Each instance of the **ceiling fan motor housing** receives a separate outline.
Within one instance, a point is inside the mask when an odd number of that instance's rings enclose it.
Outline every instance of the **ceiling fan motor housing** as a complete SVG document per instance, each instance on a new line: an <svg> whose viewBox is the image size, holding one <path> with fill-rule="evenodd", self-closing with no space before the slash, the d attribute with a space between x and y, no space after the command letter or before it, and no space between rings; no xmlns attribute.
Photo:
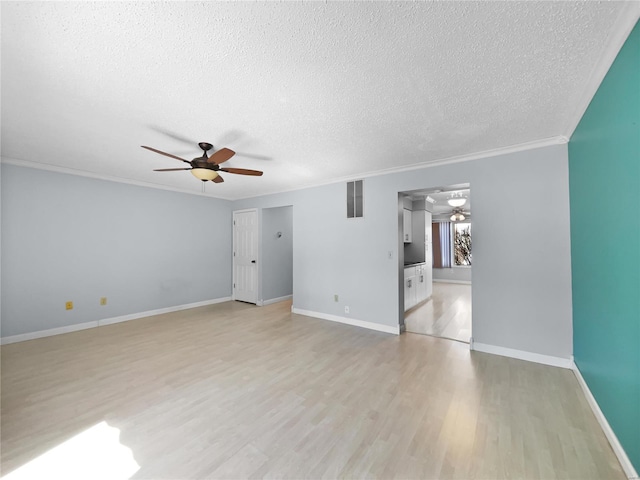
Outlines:
<svg viewBox="0 0 640 480"><path fill-rule="evenodd" d="M204 168L216 171L220 168L218 164L208 162L207 158L203 157L197 157L192 160L191 164L193 168Z"/></svg>
<svg viewBox="0 0 640 480"><path fill-rule="evenodd" d="M203 151L202 157L194 158L191 164L193 168L204 168L212 170L217 171L219 170L219 166L215 163L209 161L206 152L212 149L213 145L207 142L199 142L199 146Z"/></svg>

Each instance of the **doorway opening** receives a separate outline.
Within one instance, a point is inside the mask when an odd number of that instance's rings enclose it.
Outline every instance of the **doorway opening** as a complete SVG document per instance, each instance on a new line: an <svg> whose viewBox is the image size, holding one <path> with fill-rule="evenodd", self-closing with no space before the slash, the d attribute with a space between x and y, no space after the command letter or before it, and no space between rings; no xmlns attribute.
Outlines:
<svg viewBox="0 0 640 480"><path fill-rule="evenodd" d="M259 305L267 305L287 301L291 304L293 295L293 206L282 206L262 209L261 226L261 258L260 297Z"/></svg>
<svg viewBox="0 0 640 480"><path fill-rule="evenodd" d="M233 278L232 291L234 300L261 306L287 301L292 305L293 293L293 205L279 207L239 210L233 212L233 262L232 266Z"/></svg>
<svg viewBox="0 0 640 480"><path fill-rule="evenodd" d="M406 332L434 336L469 343L472 336L472 224L471 191L469 183L399 193L399 199L402 209L402 243L399 247L399 257L402 256L403 272L400 276L402 300L404 304L404 328Z"/></svg>

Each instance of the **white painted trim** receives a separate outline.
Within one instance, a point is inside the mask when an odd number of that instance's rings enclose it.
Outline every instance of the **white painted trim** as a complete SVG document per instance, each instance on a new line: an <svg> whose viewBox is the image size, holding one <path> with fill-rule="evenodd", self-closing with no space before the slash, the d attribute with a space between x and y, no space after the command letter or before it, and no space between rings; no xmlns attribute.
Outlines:
<svg viewBox="0 0 640 480"><path fill-rule="evenodd" d="M350 181L361 180L365 178L416 170L444 165L476 160L556 145L568 143L568 137L561 135L542 139L493 149L479 152L451 157L399 167L379 170L336 178L321 182L313 182L289 189L269 191L264 192L257 196L241 197L230 196L226 197L163 185L150 183L64 167L23 160L2 157L1 162L14 165L103 180L183 193L232 201L243 200L276 194L296 191Z"/></svg>
<svg viewBox="0 0 640 480"><path fill-rule="evenodd" d="M223 302L230 301L232 297L224 297L220 298L159 309L142 312L104 319L78 324L50 329L4 337L0 338L0 345L15 343L40 338L73 332L86 329L99 327L156 315L184 310Z"/></svg>
<svg viewBox="0 0 640 480"><path fill-rule="evenodd" d="M3 345L15 343L39 338L74 332L75 331L98 327L98 320L89 322L50 329L27 333L4 337L0 338L0 344Z"/></svg>
<svg viewBox="0 0 640 480"><path fill-rule="evenodd" d="M128 321L151 316L174 312L209 305L231 301L231 297L221 297L223 298L214 299L175 306L131 314L115 317L104 319L98 321L98 326L103 326Z"/></svg>
<svg viewBox="0 0 640 480"><path fill-rule="evenodd" d="M232 200L244 200L281 193L298 191L321 186L328 185L378 176L433 167L450 164L476 160L531 150L555 145L568 144L568 138L561 135L533 141L464 155L451 157L399 167L373 171L354 175L341 177L321 182L305 184L294 188L268 192L264 192L259 195L248 197L241 197L235 198Z"/></svg>
<svg viewBox="0 0 640 480"><path fill-rule="evenodd" d="M326 320L378 331L398 335L400 334L400 326L391 326L360 320L324 313L305 310L297 308L292 308L293 313Z"/></svg>
<svg viewBox="0 0 640 480"><path fill-rule="evenodd" d="M498 355L543 364L568 369L572 369L572 360L569 358L556 357L519 350L503 347L479 343L474 341L473 344L472 349L476 351Z"/></svg>
<svg viewBox="0 0 640 480"><path fill-rule="evenodd" d="M473 283L470 281L459 280L439 279L433 278L433 282L440 283L444 283L463 284L470 285Z"/></svg>
<svg viewBox="0 0 640 480"><path fill-rule="evenodd" d="M261 300L261 305L264 306L276 303L283 301L292 299L294 295L287 295L285 296L279 297L271 299L265 300Z"/></svg>
<svg viewBox="0 0 640 480"><path fill-rule="evenodd" d="M231 213L243 213L252 212L256 212L259 210L256 208L247 208L243 209L235 210Z"/></svg>
<svg viewBox="0 0 640 480"><path fill-rule="evenodd" d="M5 157L1 157L1 163L18 166L26 168L30 168L64 174L78 176L95 179L143 187L163 190L198 196L202 196L224 200L233 200L230 198L214 195L197 190L192 190L152 183L86 171L53 165Z"/></svg>
<svg viewBox="0 0 640 480"><path fill-rule="evenodd" d="M608 39L607 46L601 58L590 75L585 88L575 110L569 118L566 126L564 130L566 138L570 139L609 70L627 39L640 17L640 2L635 1L631 1L622 6L620 14L611 30L613 32L612 36Z"/></svg>
<svg viewBox="0 0 640 480"><path fill-rule="evenodd" d="M629 480L636 480L640 477L633 466L602 411L599 406L577 366L572 359L572 369L576 377L578 382L584 393L588 403L600 425L612 448L618 459L626 475Z"/></svg>

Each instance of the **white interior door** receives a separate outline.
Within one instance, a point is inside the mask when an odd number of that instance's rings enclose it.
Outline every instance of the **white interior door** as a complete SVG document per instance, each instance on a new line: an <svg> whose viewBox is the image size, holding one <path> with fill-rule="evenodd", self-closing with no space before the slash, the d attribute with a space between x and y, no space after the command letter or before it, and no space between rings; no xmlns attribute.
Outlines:
<svg viewBox="0 0 640 480"><path fill-rule="evenodd" d="M247 210L243 211L238 211L233 213L233 294L233 299L256 304L257 300L258 280L258 219L257 210Z"/></svg>

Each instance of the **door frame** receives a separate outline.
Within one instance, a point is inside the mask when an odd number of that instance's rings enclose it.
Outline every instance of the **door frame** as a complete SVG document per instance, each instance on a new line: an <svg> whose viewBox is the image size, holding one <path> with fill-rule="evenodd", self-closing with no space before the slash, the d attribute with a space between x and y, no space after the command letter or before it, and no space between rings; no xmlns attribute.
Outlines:
<svg viewBox="0 0 640 480"><path fill-rule="evenodd" d="M236 279L235 258L236 236L235 227L235 217L237 213L241 213L256 212L257 231L258 230L256 237L256 286L255 284L256 292L256 305L260 306L261 286L261 263L260 259L261 249L261 243L260 239L261 235L261 231L260 227L261 223L260 212L258 208L249 208L247 209L236 210L232 211L232 293L231 299L235 302L235 289L234 287Z"/></svg>
<svg viewBox="0 0 640 480"><path fill-rule="evenodd" d="M401 334L407 330L404 321L406 313L404 309L405 305L404 292L404 240L403 236L404 204L404 197L416 192L426 193L431 190L454 189L469 189L469 199L473 198L473 183L469 180L459 183L452 182L442 186L427 186L417 189L398 191L397 198L397 218L398 230L397 234L398 262L397 268L398 274L398 322ZM468 344L470 350L474 350L474 319L473 310L475 281L474 280L474 270L472 267L471 272L471 303L472 307L471 322L471 333ZM455 341L445 337L435 337ZM474 199L474 205L478 201ZM434 267L432 263L432 273ZM475 258L477 259L477 252ZM432 276L432 283L434 281Z"/></svg>

